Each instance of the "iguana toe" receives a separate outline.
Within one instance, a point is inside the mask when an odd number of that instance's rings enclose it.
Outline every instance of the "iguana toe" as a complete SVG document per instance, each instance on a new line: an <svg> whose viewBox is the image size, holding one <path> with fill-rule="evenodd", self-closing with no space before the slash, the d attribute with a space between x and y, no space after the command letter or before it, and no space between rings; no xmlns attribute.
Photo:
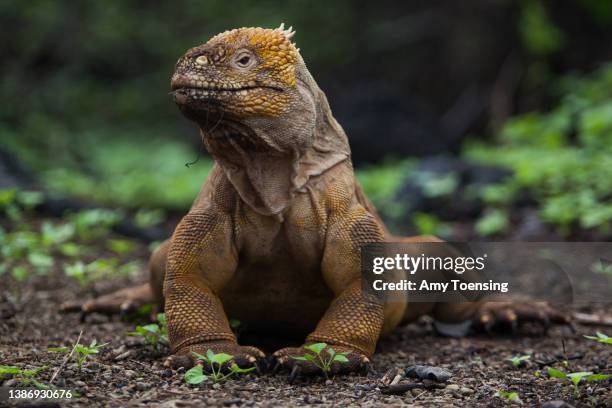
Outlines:
<svg viewBox="0 0 612 408"><path fill-rule="evenodd" d="M154 302L152 291L148 283L139 286L131 287L119 290L106 295L101 296L89 301L82 301L78 300L65 302L60 307L60 311L67 313L73 312L92 313L96 312L106 314L124 314L132 311L145 304Z"/></svg>
<svg viewBox="0 0 612 408"><path fill-rule="evenodd" d="M262 371L265 366L265 353L255 347L249 346L241 346L232 342L224 341L222 342L215 342L198 344L185 347L166 359L164 365L176 369L181 367L190 368L197 363L197 357L193 354L194 352L203 356L206 356L209 350L216 354L225 353L234 357L223 365L222 371L227 371L232 364L235 364L242 368L256 367L258 371ZM204 369L209 368L204 363Z"/></svg>
<svg viewBox="0 0 612 408"><path fill-rule="evenodd" d="M289 382L292 382L299 377L306 376L322 375L326 371L328 375L340 375L352 373L356 373L367 374L370 368L370 362L369 358L359 352L347 347L341 346L333 346L335 353L343 353L346 358L341 361L331 361L326 368L321 360L315 358L314 361L306 361L302 359L297 359L313 352L301 347L290 347L279 350L272 355L273 361L272 367L275 372L284 371L289 373ZM325 362L329 361L330 357L326 351L322 351L320 355Z"/></svg>
<svg viewBox="0 0 612 408"><path fill-rule="evenodd" d="M510 328L513 332L517 331L519 324L527 322L533 322L541 324L546 329L552 323L563 324L567 324L570 320L567 315L554 309L547 302L531 302L487 302L480 307L475 318L475 326L481 328L488 332L495 328Z"/></svg>

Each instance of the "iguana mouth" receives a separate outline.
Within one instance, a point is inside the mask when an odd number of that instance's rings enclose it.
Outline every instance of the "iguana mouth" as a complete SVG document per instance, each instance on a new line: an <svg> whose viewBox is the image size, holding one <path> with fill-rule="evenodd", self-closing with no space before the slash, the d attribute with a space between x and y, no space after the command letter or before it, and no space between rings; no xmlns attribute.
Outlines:
<svg viewBox="0 0 612 408"><path fill-rule="evenodd" d="M171 83L172 92L195 97L218 96L223 95L235 95L246 96L251 92L258 90L265 89L282 92L282 88L275 86L263 84L258 84L252 80L246 84L220 84L213 81L207 81L202 78L194 79L190 79L182 77L174 77Z"/></svg>
<svg viewBox="0 0 612 408"><path fill-rule="evenodd" d="M219 96L227 96L232 95L247 96L251 92L263 89L270 89L278 92L282 92L282 89L270 86L250 86L232 89L226 88L211 88L189 87L180 87L173 89L173 93L199 98Z"/></svg>

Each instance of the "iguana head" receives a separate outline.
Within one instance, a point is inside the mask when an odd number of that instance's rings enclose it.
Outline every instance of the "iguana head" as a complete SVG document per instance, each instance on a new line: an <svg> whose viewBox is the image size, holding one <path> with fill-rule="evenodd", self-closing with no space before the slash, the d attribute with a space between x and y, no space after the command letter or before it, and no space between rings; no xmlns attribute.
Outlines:
<svg viewBox="0 0 612 408"><path fill-rule="evenodd" d="M224 32L215 36L204 44L190 49L178 60L171 84L176 103L187 116L206 127L223 115L227 121L242 122L255 118L276 118L293 110L314 111L313 97L305 96L298 83L298 71L306 69L298 50L291 41L294 32L290 27L287 31L282 24L278 29L242 28Z"/></svg>
<svg viewBox="0 0 612 408"><path fill-rule="evenodd" d="M330 167L349 157L349 149L345 134L332 115L326 98L310 74L296 46L291 42L294 32L281 25L278 29L240 28L218 34L205 43L189 50L178 60L171 82L172 93L179 108L190 119L198 123L205 145L246 203L262 214L278 214L285 208L297 189L301 188L311 176L320 174Z"/></svg>

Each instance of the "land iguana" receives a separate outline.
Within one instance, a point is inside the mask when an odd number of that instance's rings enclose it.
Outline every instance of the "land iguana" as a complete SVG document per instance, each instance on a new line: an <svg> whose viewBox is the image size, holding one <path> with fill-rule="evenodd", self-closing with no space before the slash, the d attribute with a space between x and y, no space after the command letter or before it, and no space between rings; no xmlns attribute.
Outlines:
<svg viewBox="0 0 612 408"><path fill-rule="evenodd" d="M521 319L561 322L565 318L544 303L524 304L472 302L462 303L410 303L406 295L394 303L363 291L360 267L360 248L368 242L436 242L434 237L392 237L355 179L347 136L333 116L326 97L312 77L292 39L295 32L282 26L276 29L242 28L220 33L202 45L188 50L178 61L170 83L175 102L186 117L198 124L204 144L216 162L191 208L171 237L154 252L150 261L150 282L138 287L128 288L87 302L66 304L63 309L114 313L154 300L166 312L171 352L168 362L175 366L193 365L192 351L205 354L207 350L229 353L240 366L254 365L266 357L259 348L239 344L227 320L229 316L267 336L301 336L305 345L323 341L339 352L348 352L348 363L333 365L337 374L362 370L368 363L380 336L423 314L430 314L439 324L440 330L474 320L480 324L511 323ZM271 355L277 367L310 374L318 370L312 363L291 358L306 353L302 347L284 347Z"/></svg>

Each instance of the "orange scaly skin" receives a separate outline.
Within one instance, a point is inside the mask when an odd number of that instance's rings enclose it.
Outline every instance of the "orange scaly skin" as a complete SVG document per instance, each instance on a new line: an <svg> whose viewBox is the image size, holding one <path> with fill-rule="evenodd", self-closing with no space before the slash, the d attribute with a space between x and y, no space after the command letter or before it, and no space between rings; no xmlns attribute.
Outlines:
<svg viewBox="0 0 612 408"><path fill-rule="evenodd" d="M258 348L239 345L228 324L228 316L240 320L243 325L268 336L305 336L305 344L325 342L337 351L349 351L349 363L332 367L335 372L360 371L374 352L378 338L401 323L427 313L444 322L453 323L475 318L482 322L511 321L533 312L503 304L409 304L406 297L391 301L362 292L360 269L360 247L366 243L386 241L424 242L436 240L432 237L392 238L355 180L346 135L331 113L325 96L315 83L291 39L293 31L281 29L243 28L221 33L204 44L191 49L179 59L171 83L177 105L185 115L199 125L204 143L217 162L193 205L172 236L152 255L150 294L166 311L173 365L190 365L192 350L204 354L208 349L233 355L238 365L249 366L265 356ZM126 309L145 301L146 286L131 291L111 294L80 306L84 311ZM317 367L289 358L305 353L301 348L284 348L273 354L278 366L311 374ZM556 315L544 305L534 313L543 319Z"/></svg>

